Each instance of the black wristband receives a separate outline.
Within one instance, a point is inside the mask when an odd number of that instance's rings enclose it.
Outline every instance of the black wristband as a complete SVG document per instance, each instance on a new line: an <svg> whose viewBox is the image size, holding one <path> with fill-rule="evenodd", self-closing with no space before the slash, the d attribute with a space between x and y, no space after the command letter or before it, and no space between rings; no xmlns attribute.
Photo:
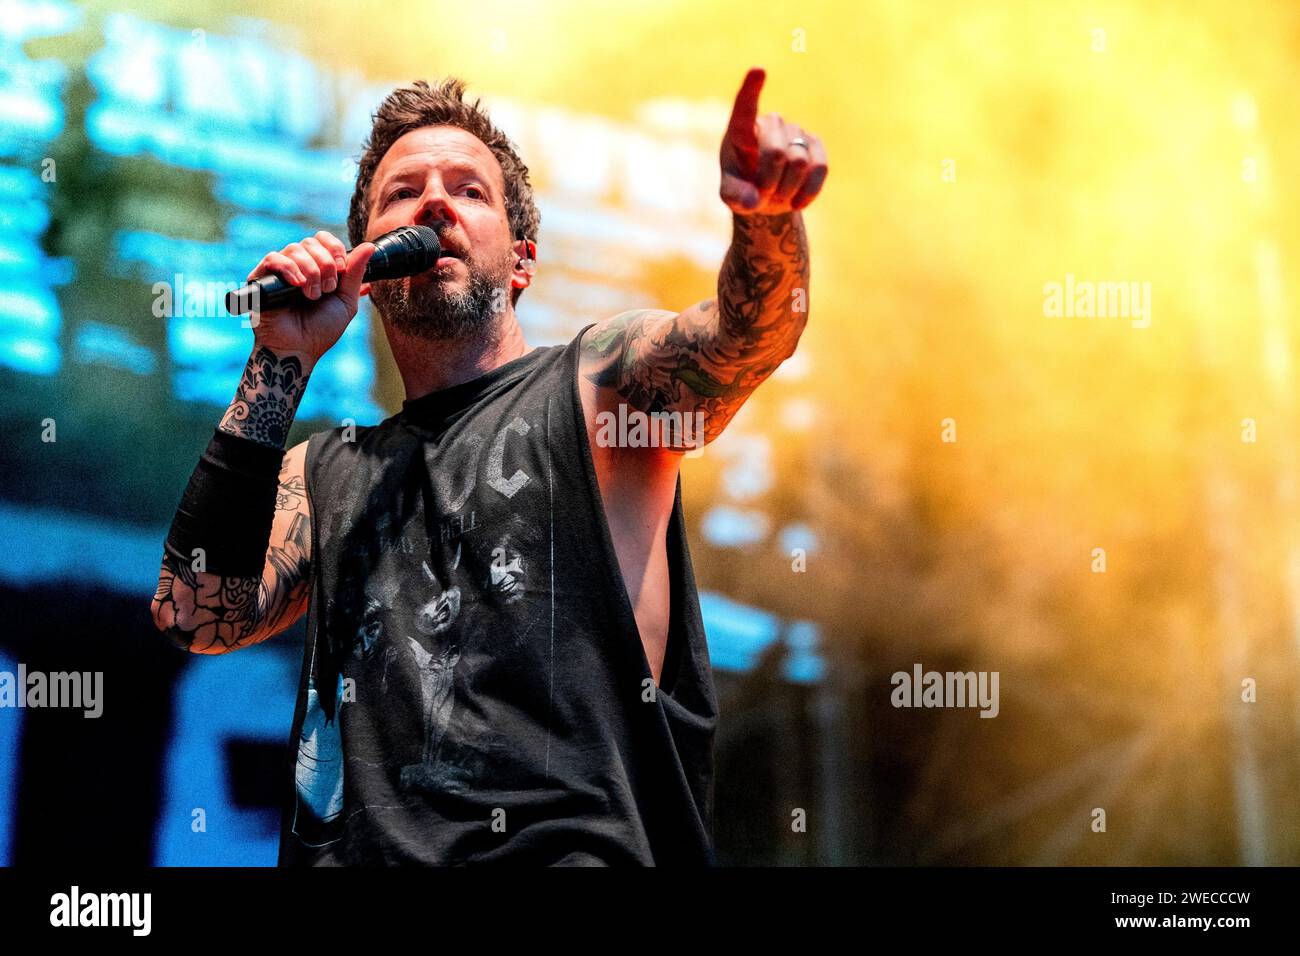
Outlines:
<svg viewBox="0 0 1300 956"><path fill-rule="evenodd" d="M285 451L217 429L191 476L167 536L164 549L176 560L188 565L195 560L197 548L203 559L202 570L224 576L261 578L264 566L278 492L279 475Z"/></svg>

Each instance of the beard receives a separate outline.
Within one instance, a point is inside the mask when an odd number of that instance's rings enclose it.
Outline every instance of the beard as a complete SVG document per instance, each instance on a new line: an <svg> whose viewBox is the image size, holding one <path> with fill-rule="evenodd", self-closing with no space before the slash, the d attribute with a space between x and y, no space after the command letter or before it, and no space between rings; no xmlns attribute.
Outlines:
<svg viewBox="0 0 1300 956"><path fill-rule="evenodd" d="M408 335L431 341L442 341L463 339L489 341L499 332L495 318L504 311L507 301L512 260L508 254L493 268L484 268L469 260L464 260L469 272L469 287L456 291L449 290L449 279L432 274L423 282L416 284L413 277L372 282L370 297L383 316L397 329Z"/></svg>

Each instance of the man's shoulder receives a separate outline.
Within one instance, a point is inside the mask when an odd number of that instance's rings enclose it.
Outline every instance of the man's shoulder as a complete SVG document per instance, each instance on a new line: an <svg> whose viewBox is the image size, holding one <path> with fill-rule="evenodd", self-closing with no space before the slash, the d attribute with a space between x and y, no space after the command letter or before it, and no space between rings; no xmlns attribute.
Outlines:
<svg viewBox="0 0 1300 956"><path fill-rule="evenodd" d="M654 308L637 308L623 311L585 326L578 334L576 338L581 339L580 348L602 354L611 350L612 346L629 338L642 334L647 323L662 322L676 317L677 313L670 310Z"/></svg>

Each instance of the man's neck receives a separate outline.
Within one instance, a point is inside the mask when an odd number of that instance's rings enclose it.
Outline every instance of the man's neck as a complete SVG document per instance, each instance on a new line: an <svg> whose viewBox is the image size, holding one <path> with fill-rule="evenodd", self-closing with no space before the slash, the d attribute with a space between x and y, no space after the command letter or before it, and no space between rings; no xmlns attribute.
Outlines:
<svg viewBox="0 0 1300 956"><path fill-rule="evenodd" d="M385 327L396 365L403 381L407 400L413 400L433 392L471 381L531 351L511 308L497 320L498 324L492 335L484 338L433 341L406 334L385 323Z"/></svg>

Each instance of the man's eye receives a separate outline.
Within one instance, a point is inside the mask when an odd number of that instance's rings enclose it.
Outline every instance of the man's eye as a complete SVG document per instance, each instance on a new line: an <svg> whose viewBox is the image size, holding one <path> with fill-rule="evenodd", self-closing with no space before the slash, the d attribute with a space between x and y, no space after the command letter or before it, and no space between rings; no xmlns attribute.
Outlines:
<svg viewBox="0 0 1300 956"><path fill-rule="evenodd" d="M388 196L388 201L391 202L399 198L405 193L409 193L413 194L414 191L408 187L403 187L396 190Z"/></svg>
<svg viewBox="0 0 1300 956"><path fill-rule="evenodd" d="M485 194L483 192L479 187L474 186L465 187L467 192L471 192L477 194L474 198L480 199L485 198Z"/></svg>

